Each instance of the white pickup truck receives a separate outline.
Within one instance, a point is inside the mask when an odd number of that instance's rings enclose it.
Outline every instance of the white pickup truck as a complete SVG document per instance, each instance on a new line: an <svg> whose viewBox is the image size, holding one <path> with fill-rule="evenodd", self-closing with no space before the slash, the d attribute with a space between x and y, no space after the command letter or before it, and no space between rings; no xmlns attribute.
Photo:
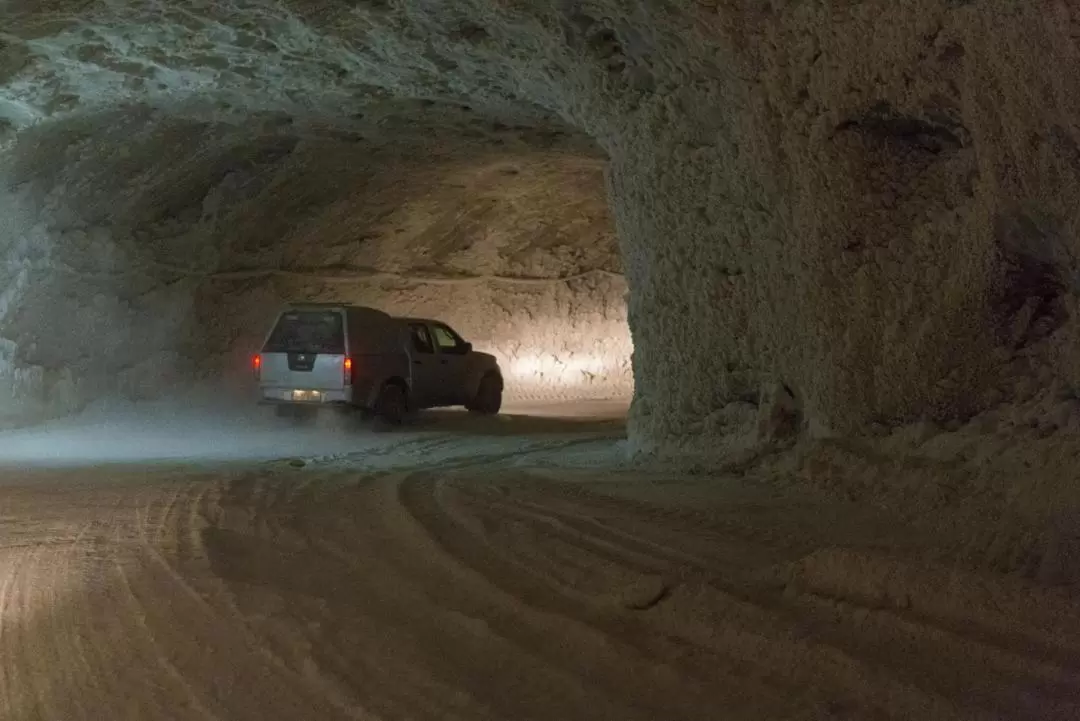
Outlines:
<svg viewBox="0 0 1080 721"><path fill-rule="evenodd" d="M281 312L252 363L259 384L260 403L275 405L282 416L303 417L323 407L354 408L370 413L391 424L399 424L408 412L425 408L461 405L478 414L496 414L502 407L503 377L494 355L478 352L447 324L430 319L398 318L373 308L336 304L296 304Z"/></svg>

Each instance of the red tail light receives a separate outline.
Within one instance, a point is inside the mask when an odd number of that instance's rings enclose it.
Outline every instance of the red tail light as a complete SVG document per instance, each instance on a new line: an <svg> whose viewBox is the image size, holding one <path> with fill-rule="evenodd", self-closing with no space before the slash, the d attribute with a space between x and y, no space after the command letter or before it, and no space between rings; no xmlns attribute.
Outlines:
<svg viewBox="0 0 1080 721"><path fill-rule="evenodd" d="M256 380L260 379L262 361L261 354L255 354L252 359L252 367L254 376Z"/></svg>
<svg viewBox="0 0 1080 721"><path fill-rule="evenodd" d="M345 357L343 361L343 369L344 383L349 386L352 383L353 373L353 363L351 357Z"/></svg>

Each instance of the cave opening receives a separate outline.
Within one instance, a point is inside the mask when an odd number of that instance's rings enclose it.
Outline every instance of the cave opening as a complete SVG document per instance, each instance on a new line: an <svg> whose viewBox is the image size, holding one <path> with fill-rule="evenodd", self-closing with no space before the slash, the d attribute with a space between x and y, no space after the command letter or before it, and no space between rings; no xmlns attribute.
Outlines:
<svg viewBox="0 0 1080 721"><path fill-rule="evenodd" d="M190 385L244 398L251 385L249 360L282 305L292 302L340 302L377 307L392 314L444 319L478 347L496 355L507 377L506 398L511 401L630 399L633 389L625 281L605 189L606 156L588 138L566 127L528 125L490 118L467 107L398 102L344 123L324 121L304 123L274 114L231 123L183 119L143 108L53 123L22 133L7 177L6 214L15 231L8 236L8 306L2 331L8 353L3 376L9 424L71 412L103 398L152 399Z"/></svg>

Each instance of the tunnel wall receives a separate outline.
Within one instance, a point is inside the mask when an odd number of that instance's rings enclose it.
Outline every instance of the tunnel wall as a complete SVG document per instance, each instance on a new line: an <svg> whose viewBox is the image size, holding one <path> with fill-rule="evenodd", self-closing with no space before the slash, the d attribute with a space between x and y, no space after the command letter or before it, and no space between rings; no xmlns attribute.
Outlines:
<svg viewBox="0 0 1080 721"><path fill-rule="evenodd" d="M19 424L62 415L102 397L146 398L174 385L191 370L181 351L181 339L185 339L198 279L169 269L172 262L187 262L207 251L159 201L164 187L173 202L192 203L181 173L158 184L139 172L152 171L94 123L75 122L30 133L4 155L2 191L0 195L0 264L4 299L0 306L0 345L4 349L0 372L0 424ZM172 136L177 148L158 151L165 163L176 161L184 141L193 144L206 129L192 126ZM129 131L142 125L133 117L130 124L117 123L117 135L132 140Z"/></svg>
<svg viewBox="0 0 1080 721"><path fill-rule="evenodd" d="M1080 95L1063 79L1077 72L1079 14L1066 3L924 2L802 3L782 8L731 3L687 28L690 46L715 48L722 66L717 80L668 92L662 101L646 103L631 124L619 128L618 151L613 151L612 196L630 284L637 387L631 432L641 451L700 449L768 443L780 435L869 436L911 422L961 423L998 406L1077 395L1078 224ZM765 421L778 413L790 419L778 426Z"/></svg>

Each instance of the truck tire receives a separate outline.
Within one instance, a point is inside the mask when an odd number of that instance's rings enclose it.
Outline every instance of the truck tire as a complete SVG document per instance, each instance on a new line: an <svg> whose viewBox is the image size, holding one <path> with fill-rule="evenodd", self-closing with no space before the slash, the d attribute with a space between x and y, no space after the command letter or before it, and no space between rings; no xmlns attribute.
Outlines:
<svg viewBox="0 0 1080 721"><path fill-rule="evenodd" d="M374 413L377 426L399 426L403 421L408 409L406 390L400 383L388 382L381 389L375 403Z"/></svg>
<svg viewBox="0 0 1080 721"><path fill-rule="evenodd" d="M474 399L467 405L467 409L474 413L484 415L495 415L500 411L502 402L503 384L501 379L493 373L489 373L482 378Z"/></svg>

